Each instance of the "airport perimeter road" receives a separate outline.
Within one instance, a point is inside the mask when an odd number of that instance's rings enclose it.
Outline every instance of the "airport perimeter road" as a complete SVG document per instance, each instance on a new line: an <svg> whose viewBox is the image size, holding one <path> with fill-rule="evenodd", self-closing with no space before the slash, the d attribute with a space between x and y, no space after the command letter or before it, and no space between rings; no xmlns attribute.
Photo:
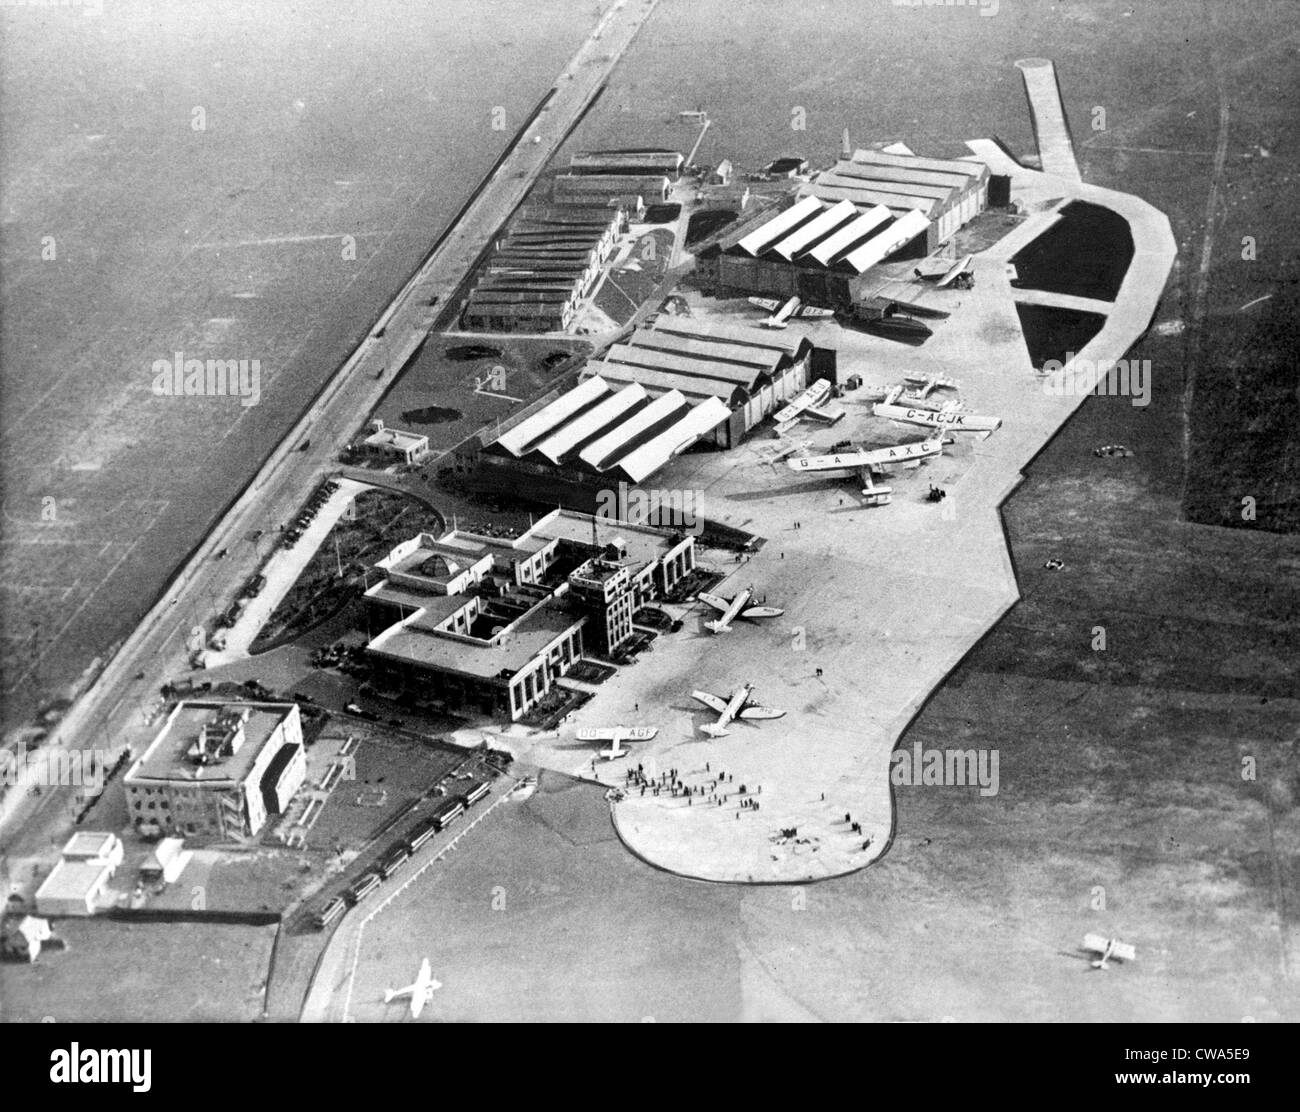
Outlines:
<svg viewBox="0 0 1300 1112"><path fill-rule="evenodd" d="M186 669L186 642L194 627L207 624L219 604L228 603L260 562L260 548L248 538L259 528L272 532L278 524L291 518L312 487L334 467L338 450L357 430L420 341L428 334L438 310L452 297L492 237L519 204L594 98L658 0L618 0L604 15L559 76L549 100L471 200L459 219L291 432L86 693L73 706L47 745L120 749L143 724L143 708L161 683ZM10 792L0 822L0 837L29 825L36 812L64 793L47 793L38 801L19 791Z"/></svg>

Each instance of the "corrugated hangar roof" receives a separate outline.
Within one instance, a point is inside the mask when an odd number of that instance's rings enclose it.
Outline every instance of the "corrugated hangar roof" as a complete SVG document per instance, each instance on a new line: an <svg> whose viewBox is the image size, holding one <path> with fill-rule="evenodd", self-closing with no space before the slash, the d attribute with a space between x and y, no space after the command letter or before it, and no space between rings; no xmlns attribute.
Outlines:
<svg viewBox="0 0 1300 1112"><path fill-rule="evenodd" d="M688 375L636 365L604 362L592 365L589 369L611 383L639 383L650 391L679 392L688 397L703 398L710 396L716 397L730 404L745 391L743 387L727 379Z"/></svg>
<svg viewBox="0 0 1300 1112"><path fill-rule="evenodd" d="M718 321L703 321L663 314L650 326L653 331L705 339L716 338L737 345L769 349L783 353L788 358L797 358L808 341L797 333L776 331Z"/></svg>
<svg viewBox="0 0 1300 1112"><path fill-rule="evenodd" d="M887 193L867 188L865 181L862 188L830 185L814 181L804 187L810 194L823 200L849 199L860 207L875 206L884 206L896 213L912 210L920 211L928 217L935 215L942 207L940 201L934 198Z"/></svg>
<svg viewBox="0 0 1300 1112"><path fill-rule="evenodd" d="M694 407L677 422L653 439L619 460L617 465L633 483L640 483L668 463L672 457L684 451L728 417L730 408L716 398L711 398Z"/></svg>
<svg viewBox="0 0 1300 1112"><path fill-rule="evenodd" d="M911 165L864 163L846 160L841 160L828 172L840 176L875 181L884 181L931 186L964 192L976 182L972 177L950 171L934 171Z"/></svg>
<svg viewBox="0 0 1300 1112"><path fill-rule="evenodd" d="M683 392L670 388L651 402L648 386L633 380L615 391L602 375L593 375L498 438L495 443L517 459L537 453L556 466L576 451L580 462L601 473L616 468L633 483L641 481L730 416L730 405L710 393L693 405ZM733 393L735 385L723 382L723 387Z"/></svg>
<svg viewBox="0 0 1300 1112"><path fill-rule="evenodd" d="M843 259L844 263L860 274L878 263L917 236L925 232L929 222L917 211L907 213L894 223L885 228L876 236L854 250Z"/></svg>
<svg viewBox="0 0 1300 1112"><path fill-rule="evenodd" d="M826 172L818 177L818 184L852 190L866 187L876 193L899 194L930 198L941 201L949 201L961 193L952 186L874 178L867 179L833 172Z"/></svg>
<svg viewBox="0 0 1300 1112"><path fill-rule="evenodd" d="M883 151L859 149L854 152L852 162L865 164L872 163L883 166L902 166L941 172L962 174L978 180L988 176L988 167L985 163L951 159L938 159L912 155L895 154Z"/></svg>
<svg viewBox="0 0 1300 1112"><path fill-rule="evenodd" d="M789 261L799 252L839 229L857 218L857 210L851 201L842 200L824 211L773 245L768 248Z"/></svg>
<svg viewBox="0 0 1300 1112"><path fill-rule="evenodd" d="M608 385L598 376L586 380L537 412L505 432L494 442L516 457L522 456L536 443L543 439L561 424L595 403L609 391Z"/></svg>
<svg viewBox="0 0 1300 1112"><path fill-rule="evenodd" d="M757 255L776 240L792 231L802 223L816 216L821 210L822 206L815 197L805 197L764 223L737 243L737 248L751 255Z"/></svg>
<svg viewBox="0 0 1300 1112"><path fill-rule="evenodd" d="M774 349L741 345L719 337L704 337L695 335L642 329L632 333L626 345L618 345L636 350L646 349L672 354L695 363L707 364L694 372L714 377L732 378L748 385L752 380L755 372L772 373L782 361L783 353ZM628 355L634 360L636 355Z"/></svg>
<svg viewBox="0 0 1300 1112"><path fill-rule="evenodd" d="M604 397L593 406L564 423L533 449L557 465L561 458L580 445L619 423L635 408L648 399L648 394L640 384L631 384Z"/></svg>
<svg viewBox="0 0 1300 1112"><path fill-rule="evenodd" d="M627 420L589 444L579 454L579 459L597 471L606 471L624 456L644 442L646 434L660 424L676 418L688 410L689 405L684 396L677 391L669 391L635 413Z"/></svg>
<svg viewBox="0 0 1300 1112"><path fill-rule="evenodd" d="M830 266L843 254L879 231L882 226L893 220L893 213L884 205L876 205L860 215L856 220L814 246L808 252L808 257L823 266ZM846 199L843 203L853 204Z"/></svg>

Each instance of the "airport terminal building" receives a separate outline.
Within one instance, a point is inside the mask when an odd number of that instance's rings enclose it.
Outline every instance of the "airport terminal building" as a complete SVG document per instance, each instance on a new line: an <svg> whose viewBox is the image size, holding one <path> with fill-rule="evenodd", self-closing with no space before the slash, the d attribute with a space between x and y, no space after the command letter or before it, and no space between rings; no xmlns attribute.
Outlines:
<svg viewBox="0 0 1300 1112"><path fill-rule="evenodd" d="M584 653L584 628L592 621L597 651L615 647L631 633L631 611L668 590L694 568L694 537L555 509L520 537L504 538L454 530L440 537L422 533L397 546L375 568L382 577L365 595L372 635L366 651L378 676L433 706L471 711L515 721L537 706ZM619 588L593 597L589 586L611 566L616 570Z"/></svg>

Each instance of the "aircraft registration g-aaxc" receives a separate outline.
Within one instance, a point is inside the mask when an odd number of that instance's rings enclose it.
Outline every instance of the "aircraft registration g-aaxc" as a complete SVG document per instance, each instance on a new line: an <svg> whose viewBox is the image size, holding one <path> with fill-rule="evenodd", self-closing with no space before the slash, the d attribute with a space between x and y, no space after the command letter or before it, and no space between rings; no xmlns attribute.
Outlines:
<svg viewBox="0 0 1300 1112"><path fill-rule="evenodd" d="M863 469L880 470L893 465L925 460L939 456L942 452L943 440L936 437L920 441L876 449L862 449L821 456L800 456L787 459L786 464L791 470L814 472L837 471L851 472Z"/></svg>

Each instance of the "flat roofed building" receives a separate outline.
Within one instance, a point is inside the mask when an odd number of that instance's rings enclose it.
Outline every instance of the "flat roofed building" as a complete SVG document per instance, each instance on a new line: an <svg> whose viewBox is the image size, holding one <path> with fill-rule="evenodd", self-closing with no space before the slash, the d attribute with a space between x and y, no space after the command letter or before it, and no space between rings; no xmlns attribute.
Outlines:
<svg viewBox="0 0 1300 1112"><path fill-rule="evenodd" d="M101 832L78 832L72 836L63 848L59 861L36 893L36 909L42 916L93 915L103 900L109 881L123 861L125 848L116 834Z"/></svg>
<svg viewBox="0 0 1300 1112"><path fill-rule="evenodd" d="M412 690L421 691L460 706L475 705L485 713L518 720L549 692L555 680L565 674L582 653L582 618L549 599L514 620L492 625L487 637L424 625L418 614L387 629L369 642L366 652L380 668ZM485 615L491 623L491 611L477 595L467 603L473 629Z"/></svg>
<svg viewBox="0 0 1300 1112"><path fill-rule="evenodd" d="M659 174L675 179L679 176L684 160L683 154L677 151L650 149L612 149L606 150L576 152L570 159L570 171L576 174Z"/></svg>
<svg viewBox="0 0 1300 1112"><path fill-rule="evenodd" d="M667 176L660 174L581 174L563 173L554 178L553 198L556 203L588 206L603 204L612 204L639 213L645 205L667 202L671 192L671 182Z"/></svg>
<svg viewBox="0 0 1300 1112"><path fill-rule="evenodd" d="M66 860L77 860L107 863L114 869L121 865L124 855L124 848L120 838L111 833L78 832L71 837L62 850L61 856Z"/></svg>
<svg viewBox="0 0 1300 1112"><path fill-rule="evenodd" d="M429 450L428 436L386 426L382 420L377 419L372 422L372 432L361 440L360 448L367 455L377 459L412 464L418 462Z"/></svg>
<svg viewBox="0 0 1300 1112"><path fill-rule="evenodd" d="M294 703L214 701L181 701L172 711L155 739L131 767L124 780L131 819L138 823L156 823L166 834L243 841L256 835L268 820L267 787L275 799L287 801L306 778L299 707ZM288 747L288 757L279 756Z"/></svg>
<svg viewBox="0 0 1300 1112"><path fill-rule="evenodd" d="M53 917L94 915L103 902L114 868L106 862L95 860L70 860L61 858L37 891L35 899L36 909L39 915Z"/></svg>

